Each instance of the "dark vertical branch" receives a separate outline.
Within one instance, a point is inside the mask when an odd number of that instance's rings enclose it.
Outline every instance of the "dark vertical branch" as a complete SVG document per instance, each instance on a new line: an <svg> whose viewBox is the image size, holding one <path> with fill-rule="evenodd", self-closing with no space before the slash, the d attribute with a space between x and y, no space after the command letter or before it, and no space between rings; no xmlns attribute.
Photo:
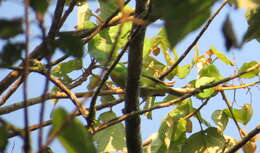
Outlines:
<svg viewBox="0 0 260 153"><path fill-rule="evenodd" d="M140 94L139 83L141 72L142 67L143 47L143 43L145 35L145 28L141 28L140 32L138 34L129 45L128 64L128 73L126 90L125 109L126 113L131 113L129 112L137 111L139 108L139 96ZM142 143L140 131L140 117L137 115L130 118L125 121L126 125L126 137L127 147L128 153L141 153L142 151ZM136 10L135 14L136 18L138 16L145 11L146 0L136 0ZM133 29L137 28L143 25L135 25L134 24Z"/></svg>
<svg viewBox="0 0 260 153"><path fill-rule="evenodd" d="M25 56L24 69L25 69L23 74L24 84L23 88L24 106L24 118L25 130L24 147L24 151L25 153L29 153L31 152L30 139L29 123L29 119L27 103L27 97L28 99L27 90L28 88L27 79L29 72L28 68L29 64L28 53L29 55L29 40L30 42L29 35L30 26L29 23L29 9L30 1L28 0L24 0L24 12L25 32L25 41L26 45L25 50Z"/></svg>

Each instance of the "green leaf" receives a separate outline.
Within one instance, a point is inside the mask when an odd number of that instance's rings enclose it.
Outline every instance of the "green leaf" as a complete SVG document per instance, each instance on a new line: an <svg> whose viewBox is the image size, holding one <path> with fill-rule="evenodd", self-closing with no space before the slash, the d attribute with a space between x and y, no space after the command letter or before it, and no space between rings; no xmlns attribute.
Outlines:
<svg viewBox="0 0 260 153"><path fill-rule="evenodd" d="M214 82L215 78L211 77L203 77L199 78L197 81L196 79L195 87L197 88L201 86L206 85L206 84ZM214 96L215 92L216 93L214 89L212 88L208 88L210 89L204 89L203 92L200 93L195 96L198 98L203 99L208 98L212 96Z"/></svg>
<svg viewBox="0 0 260 153"><path fill-rule="evenodd" d="M82 5L78 6L77 13L77 29L81 29L88 28L90 28L85 26L88 25L88 23L91 23L89 20L90 18L93 14L91 10L90 10L87 2L83 2ZM85 25L86 21L87 23L86 25Z"/></svg>
<svg viewBox="0 0 260 153"><path fill-rule="evenodd" d="M221 80L223 77L219 72L216 66L212 64L210 64L205 66L204 66L200 72L199 75L202 77L210 77L215 78L215 81Z"/></svg>
<svg viewBox="0 0 260 153"><path fill-rule="evenodd" d="M49 4L48 0L36 0L38 1L34 0L32 1L30 1L30 5L34 11L39 12L43 14L47 11Z"/></svg>
<svg viewBox="0 0 260 153"><path fill-rule="evenodd" d="M183 66L178 66L177 69L177 76L181 79L183 79L190 73L192 66L191 64L187 64Z"/></svg>
<svg viewBox="0 0 260 153"><path fill-rule="evenodd" d="M60 64L61 68L59 69L63 72L62 73L66 74L71 72L75 70L79 70L82 69L83 63L82 65L82 60L80 59L74 59L66 62L64 62Z"/></svg>
<svg viewBox="0 0 260 153"><path fill-rule="evenodd" d="M116 152L120 151L121 152L126 149L125 134L125 132L124 127L122 123L118 123L103 130L99 132L94 135L94 139L97 145L98 151L101 152ZM109 111L101 114L98 119L101 123L104 123L115 118L116 118L116 114L114 112L110 111Z"/></svg>
<svg viewBox="0 0 260 153"><path fill-rule="evenodd" d="M169 1L167 0L156 0L154 1L156 8L157 9L153 11L157 11L162 17L162 18L165 22L165 26L168 37L172 48L187 35L198 28L207 20L210 15L210 8L214 3L214 1L196 0L188 0L184 1L174 0Z"/></svg>
<svg viewBox="0 0 260 153"><path fill-rule="evenodd" d="M93 143L91 134L87 130L80 122L80 121L76 119L70 120L68 119L69 117L68 113L63 109L59 108L54 111L53 116L53 127L52 131L60 130L60 132L58 136L58 138L68 153L85 153L86 151L90 153L97 153L94 143Z"/></svg>
<svg viewBox="0 0 260 153"><path fill-rule="evenodd" d="M240 109L236 109L232 108L232 112L234 116L237 121L244 124L245 125L251 120L253 113L253 109L251 105L250 104L246 104ZM230 109L225 109L224 111L227 115L229 118L233 118L229 110Z"/></svg>
<svg viewBox="0 0 260 153"><path fill-rule="evenodd" d="M13 64L18 60L21 58L22 53L23 49L24 51L25 45L24 43L14 43L8 42L3 46L3 50L0 53L0 65L9 66Z"/></svg>
<svg viewBox="0 0 260 153"><path fill-rule="evenodd" d="M55 42L56 47L60 48L62 52L63 52L67 55L71 55L75 57L82 57L84 53L83 46L83 42L82 44L81 39L80 37L68 34L61 34L59 39Z"/></svg>
<svg viewBox="0 0 260 153"><path fill-rule="evenodd" d="M8 39L17 35L23 33L22 24L22 18L15 18L17 19L8 20L4 19L0 19L0 38L3 39Z"/></svg>
<svg viewBox="0 0 260 153"><path fill-rule="evenodd" d="M98 0L100 7L100 13L101 11L100 15L103 20L105 20L113 14L118 8L118 1L116 0L108 0L110 1L104 0Z"/></svg>
<svg viewBox="0 0 260 153"><path fill-rule="evenodd" d="M4 153L4 149L5 150L8 143L8 131L6 126L2 125L0 127L0 132L1 130L0 135L0 151L3 151Z"/></svg>
<svg viewBox="0 0 260 153"><path fill-rule="evenodd" d="M226 146L226 142L224 136L215 128L211 128L213 127L206 129L205 131L201 131L194 134L189 137L183 147L183 149L182 153L203 153L206 151L212 153L216 153L224 150Z"/></svg>
<svg viewBox="0 0 260 153"><path fill-rule="evenodd" d="M259 20L260 16L260 8L252 10L249 10L247 11L246 16L248 23L249 26L245 35L244 36L244 41L249 41L253 39L258 39L256 40L260 41L260 30L259 26L260 22Z"/></svg>
<svg viewBox="0 0 260 153"><path fill-rule="evenodd" d="M248 73L244 74L239 77L243 78L246 78L247 79L255 77L259 74L260 70L259 68L257 69L256 69ZM248 68L252 67L258 63L256 61L252 61L250 62L244 63L239 70L239 73L246 71Z"/></svg>
<svg viewBox="0 0 260 153"><path fill-rule="evenodd" d="M154 106L155 97L145 97L145 104L144 109L149 109ZM152 119L152 111L148 112L147 111L144 115L149 119Z"/></svg>
<svg viewBox="0 0 260 153"><path fill-rule="evenodd" d="M228 117L224 111L220 110L216 110L212 115L212 118L213 120L221 131L223 132L225 129L227 125L228 121Z"/></svg>
<svg viewBox="0 0 260 153"><path fill-rule="evenodd" d="M89 90L91 90L95 89L100 81L100 77L99 76L94 74L95 75L93 75L89 78L89 82L87 86L88 91Z"/></svg>
<svg viewBox="0 0 260 153"><path fill-rule="evenodd" d="M234 64L222 53L218 51L215 47L211 46L211 50L217 57L219 59L223 62L229 65L234 66Z"/></svg>
<svg viewBox="0 0 260 153"><path fill-rule="evenodd" d="M117 39L116 50L117 50L123 47L125 44L129 39L130 30L132 29L132 22L126 22L122 25L121 29L120 28L121 25L113 26L109 28L108 33L110 38L113 45L115 45L114 43L116 42L116 38L119 33L119 29L120 31L121 30L120 35L118 41Z"/></svg>
<svg viewBox="0 0 260 153"><path fill-rule="evenodd" d="M177 105L177 107L170 112L169 112L167 116L162 122L160 126L159 133L159 137L164 146L168 149L172 148L172 147L176 148L174 150L180 145L183 145L184 141L185 143L186 135L186 127L187 121L182 119L182 117L183 117L192 111L193 109L190 98Z"/></svg>
<svg viewBox="0 0 260 153"><path fill-rule="evenodd" d="M53 75L59 78L64 84L68 84L72 82L73 80L69 77L68 73L72 72L76 70L80 70L81 69L83 65L82 64L82 60L80 59L74 59L72 60L58 64L59 65L55 66L52 72L52 76Z"/></svg>
<svg viewBox="0 0 260 153"><path fill-rule="evenodd" d="M109 59L110 61L113 60L108 58L111 57L112 57L112 58L116 56L116 52L114 52L112 56L111 55L112 48L113 46L111 42L111 40L109 40L103 37L99 34L96 35L96 36L89 41L88 46L88 51L90 55L96 59L98 63L105 64Z"/></svg>
<svg viewBox="0 0 260 153"><path fill-rule="evenodd" d="M144 58L143 65L143 74L155 77L158 77L166 68L166 66L155 58L151 56L147 56Z"/></svg>

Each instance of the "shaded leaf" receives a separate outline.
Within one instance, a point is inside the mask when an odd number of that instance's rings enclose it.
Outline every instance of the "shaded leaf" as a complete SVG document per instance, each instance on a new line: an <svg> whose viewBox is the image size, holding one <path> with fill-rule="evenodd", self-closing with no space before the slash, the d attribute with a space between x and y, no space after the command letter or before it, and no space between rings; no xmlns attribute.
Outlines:
<svg viewBox="0 0 260 153"><path fill-rule="evenodd" d="M4 152L8 143L8 131L6 126L2 125L0 127L0 132L1 130L0 135L0 152L3 151Z"/></svg>
<svg viewBox="0 0 260 153"><path fill-rule="evenodd" d="M233 29L233 26L231 21L229 17L230 16L227 16L222 27L222 32L224 37L226 50L229 51L231 47L238 48L240 47L238 43L236 35Z"/></svg>
<svg viewBox="0 0 260 153"><path fill-rule="evenodd" d="M104 21L114 13L118 8L118 1L116 0L98 0L100 7L100 16Z"/></svg>
<svg viewBox="0 0 260 153"><path fill-rule="evenodd" d="M76 119L70 120L68 119L69 115L68 114L64 109L60 108L59 108L54 111L53 116L53 127L52 131L60 130L60 132L58 136L58 138L68 153L85 153L86 151L90 153L97 153L94 143L93 143L91 134L86 129L80 122L80 121Z"/></svg>
<svg viewBox="0 0 260 153"><path fill-rule="evenodd" d="M82 57L84 53L83 46L83 42L82 44L81 39L80 37L68 34L60 34L60 38L55 42L56 47L60 48L62 52L63 52L67 55L71 55L75 57Z"/></svg>
<svg viewBox="0 0 260 153"><path fill-rule="evenodd" d="M258 39L256 40L260 41L260 26L259 28L260 20L259 22L260 14L260 8L252 10L249 10L247 11L246 16L248 23L249 26L245 35L244 36L244 41L249 41L253 39Z"/></svg>
<svg viewBox="0 0 260 153"><path fill-rule="evenodd" d="M35 1L37 0L32 0L31 2L30 0L30 5L34 11L39 12L43 14L47 11L49 4L48 0L39 0Z"/></svg>
<svg viewBox="0 0 260 153"><path fill-rule="evenodd" d="M9 66L13 64L18 60L21 58L22 53L23 49L24 51L25 45L24 43L15 43L7 42L3 47L2 51L0 53L0 65L4 65L5 66L9 65Z"/></svg>
<svg viewBox="0 0 260 153"><path fill-rule="evenodd" d="M245 78L247 79L255 77L259 74L260 70L259 68L257 69L256 69L248 73L244 74L239 77L244 78ZM249 68L252 67L258 63L256 61L252 61L250 62L245 63L240 67L239 72L240 73L245 71Z"/></svg>
<svg viewBox="0 0 260 153"><path fill-rule="evenodd" d="M23 33L22 24L22 20L21 18L18 18L10 20L4 19L0 19L0 38L4 39L8 39L17 35Z"/></svg>
<svg viewBox="0 0 260 153"><path fill-rule="evenodd" d="M223 53L219 52L216 48L212 46L210 50L216 55L218 59L219 59L223 62L229 65L234 66L234 65Z"/></svg>
<svg viewBox="0 0 260 153"><path fill-rule="evenodd" d="M97 75L93 75L89 78L89 82L87 86L87 89L91 91L92 90L96 88L100 81L101 81L99 76Z"/></svg>
<svg viewBox="0 0 260 153"><path fill-rule="evenodd" d="M228 117L224 111L220 110L216 110L212 115L212 118L213 120L221 131L223 132L225 129L227 125L228 121Z"/></svg>
<svg viewBox="0 0 260 153"><path fill-rule="evenodd" d="M125 135L124 131L125 133L124 127L122 123L118 123L103 130L99 132L94 135L94 139L97 144L98 151L101 152L110 152L121 151L121 152L125 149L126 149ZM116 114L114 112L110 111L109 111L101 114L98 119L100 123L103 123L113 119L116 118Z"/></svg>
<svg viewBox="0 0 260 153"><path fill-rule="evenodd" d="M198 28L206 21L210 14L210 8L214 3L214 1L194 0L188 0L184 1L174 0L169 1L167 0L157 0L155 1L154 1L156 8L154 11L157 11L165 22L165 26L167 34L168 37L172 48L187 35Z"/></svg>
<svg viewBox="0 0 260 153"><path fill-rule="evenodd" d="M189 137L183 147L183 149L182 153L194 153L196 152L201 153L208 152L217 153L222 151L225 149L226 145L225 139L223 135L215 128L211 128L213 127L206 129L205 131L201 131L194 134Z"/></svg>
<svg viewBox="0 0 260 153"><path fill-rule="evenodd" d="M253 113L253 109L251 105L250 104L246 104L240 109L236 109L232 108L232 112L234 116L237 121L244 124L245 125L251 120ZM225 109L224 111L227 115L229 118L233 118L229 110L230 109Z"/></svg>

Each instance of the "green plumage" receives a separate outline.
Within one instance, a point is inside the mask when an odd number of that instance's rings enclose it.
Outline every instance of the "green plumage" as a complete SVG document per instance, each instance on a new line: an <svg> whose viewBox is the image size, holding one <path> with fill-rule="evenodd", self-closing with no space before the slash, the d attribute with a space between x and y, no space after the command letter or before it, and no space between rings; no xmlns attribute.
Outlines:
<svg viewBox="0 0 260 153"><path fill-rule="evenodd" d="M179 96L183 95L183 93L181 93L165 85L162 81L147 75L142 74L141 78L140 79L140 85L141 95L142 97L151 96L165 95L167 93ZM127 75L127 68L122 64L117 64L110 74L110 76L113 82L118 86L123 89L125 89L126 85Z"/></svg>

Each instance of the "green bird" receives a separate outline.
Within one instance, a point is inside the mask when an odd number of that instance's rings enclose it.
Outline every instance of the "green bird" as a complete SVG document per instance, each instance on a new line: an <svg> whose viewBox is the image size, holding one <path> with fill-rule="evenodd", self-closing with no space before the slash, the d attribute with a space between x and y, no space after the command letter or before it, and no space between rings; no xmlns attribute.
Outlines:
<svg viewBox="0 0 260 153"><path fill-rule="evenodd" d="M181 96L185 94L185 93L180 91L176 89L171 88L167 86L166 86L164 82L156 78L146 75L143 73L140 79L140 93L142 97L154 96L165 95L166 93L178 96ZM118 86L123 89L127 88L126 87L127 73L127 68L122 64L117 64L110 74L110 76L113 82Z"/></svg>

